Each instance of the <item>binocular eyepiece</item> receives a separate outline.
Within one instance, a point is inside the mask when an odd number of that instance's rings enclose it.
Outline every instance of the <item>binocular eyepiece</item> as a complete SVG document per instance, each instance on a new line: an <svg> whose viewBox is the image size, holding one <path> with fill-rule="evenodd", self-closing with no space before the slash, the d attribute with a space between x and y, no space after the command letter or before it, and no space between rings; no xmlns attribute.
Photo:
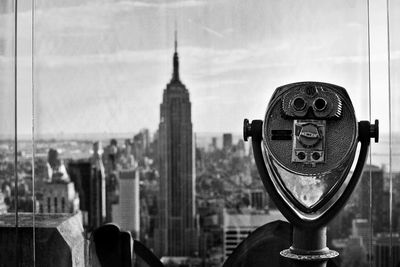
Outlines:
<svg viewBox="0 0 400 267"><path fill-rule="evenodd" d="M330 90L324 86L313 84L298 87L294 90L289 90L283 95L282 102L282 110L284 115L291 118L304 119L335 119L340 118L342 111L342 99L337 93Z"/></svg>

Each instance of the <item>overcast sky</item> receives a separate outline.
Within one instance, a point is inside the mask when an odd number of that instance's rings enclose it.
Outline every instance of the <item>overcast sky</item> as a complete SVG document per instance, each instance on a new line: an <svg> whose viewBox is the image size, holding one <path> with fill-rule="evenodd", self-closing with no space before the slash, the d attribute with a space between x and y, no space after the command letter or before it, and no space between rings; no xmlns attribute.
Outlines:
<svg viewBox="0 0 400 267"><path fill-rule="evenodd" d="M159 111L163 90L171 78L175 20L177 24L181 73L181 79L190 92L194 130L198 132L241 132L243 118L262 119L269 99L276 87L293 82L311 80L334 83L346 88L352 98L359 119L368 119L368 53L366 1L356 0L328 1L310 0L306 1L288 0L274 1L244 0L180 0L176 1L144 0L78 0L73 1L55 0L38 0L35 15L35 125L37 134L81 133L104 132L135 132L144 127L157 130L159 121ZM372 103L372 117L381 119L382 131L387 131L388 106L386 16L386 0L371 1ZM31 13L28 9L19 13L19 132L27 133L31 132L31 64L30 59ZM400 31L400 4L396 2L391 6L392 18L392 98L394 103L392 112L393 130L400 131L399 89L400 83L400 38L393 33ZM4 132L11 131L11 125L4 114L12 112L12 105L3 102L2 126ZM11 85L13 80L9 76L1 78L3 88ZM3 70L12 66L3 56L1 63ZM11 34L4 29L8 24L3 24L0 34L9 38ZM11 95L2 89L2 99L10 99ZM3 21L11 18L2 14Z"/></svg>

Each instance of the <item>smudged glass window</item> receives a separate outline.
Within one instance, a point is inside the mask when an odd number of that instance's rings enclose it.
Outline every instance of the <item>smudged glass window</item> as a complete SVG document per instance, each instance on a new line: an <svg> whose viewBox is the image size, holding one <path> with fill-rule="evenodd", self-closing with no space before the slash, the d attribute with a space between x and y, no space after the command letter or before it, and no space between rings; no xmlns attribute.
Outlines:
<svg viewBox="0 0 400 267"><path fill-rule="evenodd" d="M114 222L169 262L178 254L196 262L200 260L211 266L220 266L241 240L258 227L276 220L285 220L263 188L254 164L251 147L242 141L241 131L244 118L263 118L270 97L277 86L300 81L322 81L345 87L353 102L358 120L380 120L381 134L380 143L371 145L371 153L358 187L346 206L328 226L328 246L340 252L339 264L350 267L355 261L380 266L388 259L397 265L399 246L399 143L399 49L400 6L397 2L331 1L238 1L86 0L82 1L44 0L26 1L18 0L17 17L15 11L16 1L5 0L0 2L1 126L1 171L0 220L13 229L18 229L15 218L19 216L36 231L29 232L33 242L26 260L36 263L45 257L41 254L39 232L50 222L57 224L69 219L83 235L86 264L91 260L88 246L93 230L106 222ZM25 237L21 231L9 237L10 241ZM185 235L178 229L187 229ZM18 196L18 209L14 207Z"/></svg>

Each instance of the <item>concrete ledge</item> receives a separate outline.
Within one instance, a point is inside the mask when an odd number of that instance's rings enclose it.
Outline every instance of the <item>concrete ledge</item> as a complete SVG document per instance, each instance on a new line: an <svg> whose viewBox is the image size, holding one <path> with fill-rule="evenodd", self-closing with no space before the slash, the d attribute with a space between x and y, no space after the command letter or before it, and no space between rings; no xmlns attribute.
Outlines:
<svg viewBox="0 0 400 267"><path fill-rule="evenodd" d="M35 257L37 267L48 267L52 266L65 267L84 267L87 244L84 237L84 232L80 213L74 214L35 214L35 227L33 228L33 213L19 213L19 226L18 230L19 242L19 247L18 256L19 266L33 266L33 262ZM15 216L13 213L0 215L0 267L7 266L16 266L16 252L15 239L16 235L15 222ZM35 242L36 252L34 256L33 249L33 242ZM35 231L35 240L33 240L33 231Z"/></svg>

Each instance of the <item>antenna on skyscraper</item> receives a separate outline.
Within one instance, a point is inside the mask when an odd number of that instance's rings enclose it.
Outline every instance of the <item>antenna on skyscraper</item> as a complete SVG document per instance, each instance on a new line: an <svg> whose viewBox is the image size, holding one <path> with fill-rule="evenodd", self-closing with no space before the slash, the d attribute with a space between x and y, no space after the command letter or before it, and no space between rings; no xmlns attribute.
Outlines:
<svg viewBox="0 0 400 267"><path fill-rule="evenodd" d="M175 28L174 32L175 36L175 44L174 42L175 46L175 53L177 53L177 44L178 46L177 41L177 21L175 18Z"/></svg>
<svg viewBox="0 0 400 267"><path fill-rule="evenodd" d="M179 59L177 49L178 44L177 37L177 22L175 18L175 28L174 32L175 38L174 42L175 48L173 59L173 74L172 81L179 81Z"/></svg>

